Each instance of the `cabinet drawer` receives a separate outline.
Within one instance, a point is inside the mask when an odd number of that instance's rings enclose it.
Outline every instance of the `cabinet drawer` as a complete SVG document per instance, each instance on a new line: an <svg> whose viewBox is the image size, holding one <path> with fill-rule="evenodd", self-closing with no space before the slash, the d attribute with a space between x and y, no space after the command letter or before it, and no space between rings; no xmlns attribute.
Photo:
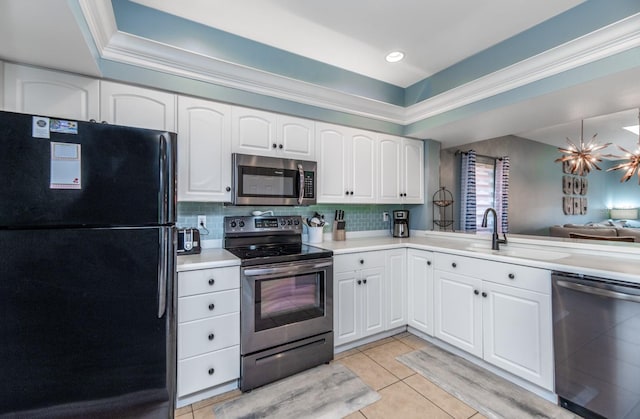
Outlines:
<svg viewBox="0 0 640 419"><path fill-rule="evenodd" d="M334 256L334 272L345 272L371 268L385 267L385 259L386 251L373 251L371 252L365 252L346 254Z"/></svg>
<svg viewBox="0 0 640 419"><path fill-rule="evenodd" d="M179 297L225 290L239 288L239 267L235 266L233 267L218 268L179 272L178 275L178 295Z"/></svg>
<svg viewBox="0 0 640 419"><path fill-rule="evenodd" d="M179 324L178 329L178 359L183 359L221 349L239 344L240 330L239 312L234 313L202 320Z"/></svg>
<svg viewBox="0 0 640 419"><path fill-rule="evenodd" d="M224 291L178 298L178 322L181 323L216 316L227 314L239 311L240 301L239 289Z"/></svg>
<svg viewBox="0 0 640 419"><path fill-rule="evenodd" d="M178 362L177 373L177 388L178 398L186 395L239 378L240 372L240 356L239 345L213 352L186 360Z"/></svg>
<svg viewBox="0 0 640 419"><path fill-rule="evenodd" d="M530 290L546 294L550 294L551 290L551 283L550 274L548 270L480 259L441 253L435 254L435 269L439 270L482 279L483 280Z"/></svg>

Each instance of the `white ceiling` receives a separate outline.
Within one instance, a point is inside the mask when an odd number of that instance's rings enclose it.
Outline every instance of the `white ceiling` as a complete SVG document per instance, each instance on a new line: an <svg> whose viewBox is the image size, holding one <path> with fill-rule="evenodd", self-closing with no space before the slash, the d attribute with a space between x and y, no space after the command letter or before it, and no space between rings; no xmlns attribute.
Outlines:
<svg viewBox="0 0 640 419"><path fill-rule="evenodd" d="M460 0L455 2L448 0L326 0L319 2L292 0L187 0L179 2L168 0L133 0L139 3L368 76L402 86L409 85L522 31L582 2L578 0L559 0L551 2L539 2L527 0ZM629 148L634 148L638 138L611 125L637 125L636 109L640 104L640 66L635 69L506 107L486 112L429 130L426 136L442 142L444 148L504 135L513 134L558 146L566 144L566 137L579 140L580 119L585 119L585 138L597 132L599 141L611 141ZM100 77L100 73L91 43L79 27L70 0L0 0L0 59ZM384 55L392 49L402 49L408 56L404 62L393 64L384 62ZM613 113L612 120L592 117ZM94 0L104 3L110 7L110 0Z"/></svg>
<svg viewBox="0 0 640 419"><path fill-rule="evenodd" d="M138 3L256 41L399 86L406 87L540 23L579 4L585 0L532 1L528 0L420 0L334 0L312 1L288 0L193 0L176 2L172 0L132 0ZM400 63L386 63L385 56L392 50L403 50L406 58Z"/></svg>

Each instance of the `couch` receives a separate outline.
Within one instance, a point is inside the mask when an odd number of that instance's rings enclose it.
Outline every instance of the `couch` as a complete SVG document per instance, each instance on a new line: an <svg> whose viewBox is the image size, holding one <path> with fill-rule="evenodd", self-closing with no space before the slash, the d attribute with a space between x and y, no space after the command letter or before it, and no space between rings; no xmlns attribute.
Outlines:
<svg viewBox="0 0 640 419"><path fill-rule="evenodd" d="M631 242L630 238L633 238L634 242L640 242L640 228L636 228L622 227L616 224L610 225L602 223L595 224L591 223L586 225L568 224L561 226L558 225L549 227L549 236L556 237L571 238L573 233L573 238L590 239L612 240L621 241L626 239L619 239L624 237Z"/></svg>

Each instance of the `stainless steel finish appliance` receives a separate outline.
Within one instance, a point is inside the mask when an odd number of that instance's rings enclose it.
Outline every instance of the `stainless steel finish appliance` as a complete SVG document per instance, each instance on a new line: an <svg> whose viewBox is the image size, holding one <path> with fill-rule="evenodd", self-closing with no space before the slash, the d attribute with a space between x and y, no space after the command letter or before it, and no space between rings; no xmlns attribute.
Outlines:
<svg viewBox="0 0 640 419"><path fill-rule="evenodd" d="M333 359L333 252L302 244L302 219L298 216L273 216L269 217L224 217L224 247L241 259L241 372L240 389L246 391L329 361Z"/></svg>
<svg viewBox="0 0 640 419"><path fill-rule="evenodd" d="M393 210L393 223L392 227L393 231L393 237L409 237L409 210Z"/></svg>
<svg viewBox="0 0 640 419"><path fill-rule="evenodd" d="M247 205L258 206L265 205L288 206L304 206L316 204L316 162L240 154L234 153L232 157L233 203L237 205Z"/></svg>
<svg viewBox="0 0 640 419"><path fill-rule="evenodd" d="M0 417L131 418L168 418L174 414L176 345L174 309L175 236L175 134L113 125L61 120L0 111L0 242L0 360Z"/></svg>
<svg viewBox="0 0 640 419"><path fill-rule="evenodd" d="M187 228L183 229L177 229L177 251L178 255L197 254L201 253L201 248L200 235L199 230L195 228Z"/></svg>
<svg viewBox="0 0 640 419"><path fill-rule="evenodd" d="M554 329L555 385L560 405L586 418L632 419L640 417L640 284L631 283L569 273L553 272L552 277L553 319Z"/></svg>

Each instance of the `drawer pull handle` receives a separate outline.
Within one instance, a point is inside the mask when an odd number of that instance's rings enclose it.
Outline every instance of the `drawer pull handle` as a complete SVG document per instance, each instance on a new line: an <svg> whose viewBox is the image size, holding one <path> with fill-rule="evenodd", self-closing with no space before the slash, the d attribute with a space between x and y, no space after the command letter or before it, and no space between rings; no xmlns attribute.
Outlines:
<svg viewBox="0 0 640 419"><path fill-rule="evenodd" d="M479 291L478 290L474 290L474 294L477 295L479 295Z"/></svg>
<svg viewBox="0 0 640 419"><path fill-rule="evenodd" d="M454 268L458 267L456 266L458 265L454 262L450 265Z"/></svg>
<svg viewBox="0 0 640 419"><path fill-rule="evenodd" d="M512 273L509 273L508 276L509 279L514 279L515 277L516 276Z"/></svg>
<svg viewBox="0 0 640 419"><path fill-rule="evenodd" d="M214 278L212 278L208 280L208 284L211 285L211 286L215 284L215 282Z"/></svg>
<svg viewBox="0 0 640 419"><path fill-rule="evenodd" d="M210 341L214 340L215 335L212 333L211 332L208 336L208 338Z"/></svg>
<svg viewBox="0 0 640 419"><path fill-rule="evenodd" d="M210 311L214 310L215 306L212 302L208 307Z"/></svg>
<svg viewBox="0 0 640 419"><path fill-rule="evenodd" d="M209 376L210 375L213 375L215 371L214 368L210 368L208 371Z"/></svg>
<svg viewBox="0 0 640 419"><path fill-rule="evenodd" d="M486 297L485 298L487 297L487 293L486 292L482 292L482 297Z"/></svg>

